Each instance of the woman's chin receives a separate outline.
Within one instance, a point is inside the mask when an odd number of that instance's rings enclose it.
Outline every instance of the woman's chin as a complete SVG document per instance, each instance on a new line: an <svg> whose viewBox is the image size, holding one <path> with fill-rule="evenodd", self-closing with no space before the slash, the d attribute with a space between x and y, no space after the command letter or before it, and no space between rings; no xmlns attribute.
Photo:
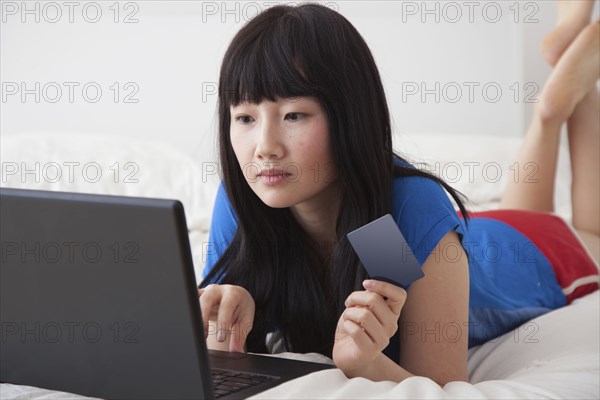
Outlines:
<svg viewBox="0 0 600 400"><path fill-rule="evenodd" d="M255 193L264 204L272 208L287 208L294 205L296 203L288 196L284 195L281 193L263 193L265 192L257 193L255 190Z"/></svg>
<svg viewBox="0 0 600 400"><path fill-rule="evenodd" d="M260 197L263 202L263 203L272 208L287 208L293 205L293 203L289 201L284 201L283 199L279 198L270 198Z"/></svg>

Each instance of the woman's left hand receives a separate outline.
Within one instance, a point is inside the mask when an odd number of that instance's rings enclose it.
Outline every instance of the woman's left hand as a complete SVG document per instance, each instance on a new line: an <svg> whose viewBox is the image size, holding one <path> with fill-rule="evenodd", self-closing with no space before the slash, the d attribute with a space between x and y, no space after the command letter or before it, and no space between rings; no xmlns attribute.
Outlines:
<svg viewBox="0 0 600 400"><path fill-rule="evenodd" d="M387 346L391 337L395 334L398 328L398 320L407 295L405 289L386 282L374 280L366 280L362 283L366 290L353 292L346 300L345 304L346 308L338 322L333 349L333 359L337 367L341 369L348 377L352 377L361 375L358 371L369 367L370 363L376 359Z"/></svg>

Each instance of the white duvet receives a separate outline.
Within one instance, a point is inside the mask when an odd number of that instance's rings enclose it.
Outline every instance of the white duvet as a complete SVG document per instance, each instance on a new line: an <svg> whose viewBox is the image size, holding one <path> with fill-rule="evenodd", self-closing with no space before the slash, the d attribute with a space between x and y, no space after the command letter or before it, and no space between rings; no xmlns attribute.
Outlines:
<svg viewBox="0 0 600 400"><path fill-rule="evenodd" d="M317 372L286 383L253 397L267 399L434 399L538 399L542 398L581 399L599 399L600 393L600 292L597 291L575 301L570 305L553 311L530 321L519 328L481 346L471 349L469 353L469 382L451 382L441 387L428 378L420 377L409 378L398 384L391 382L374 382L361 378L347 379L340 370L335 369ZM86 397L26 386L2 384L0 388L0 399L89 399ZM330 360L318 354L301 354L285 353L278 356L321 362Z"/></svg>
<svg viewBox="0 0 600 400"><path fill-rule="evenodd" d="M322 371L292 381L260 394L254 398L284 399L314 398L348 399L357 398L414 399L529 399L552 398L577 399L600 399L600 301L599 290L589 295L577 300L570 305L534 319L501 337L469 350L469 382L451 382L441 387L432 380L422 377L409 378L398 384L391 382L372 382L362 378L347 379L339 369ZM304 360L312 356L302 356Z"/></svg>

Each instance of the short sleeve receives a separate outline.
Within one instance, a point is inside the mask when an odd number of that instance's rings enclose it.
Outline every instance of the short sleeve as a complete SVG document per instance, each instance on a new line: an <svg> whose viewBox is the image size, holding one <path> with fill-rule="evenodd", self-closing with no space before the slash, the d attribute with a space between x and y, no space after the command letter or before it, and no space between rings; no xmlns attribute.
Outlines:
<svg viewBox="0 0 600 400"><path fill-rule="evenodd" d="M229 245L235 234L237 227L237 218L229 200L228 196L222 183L221 183L216 194L211 221L208 243L206 247L206 262L202 274L202 278L204 279Z"/></svg>
<svg viewBox="0 0 600 400"><path fill-rule="evenodd" d="M416 176L408 177L395 177L393 184L393 205L392 214L399 228L418 261L422 265L444 235L451 230L456 230L462 244L465 230L463 220L458 216L443 187L437 182L429 178Z"/></svg>

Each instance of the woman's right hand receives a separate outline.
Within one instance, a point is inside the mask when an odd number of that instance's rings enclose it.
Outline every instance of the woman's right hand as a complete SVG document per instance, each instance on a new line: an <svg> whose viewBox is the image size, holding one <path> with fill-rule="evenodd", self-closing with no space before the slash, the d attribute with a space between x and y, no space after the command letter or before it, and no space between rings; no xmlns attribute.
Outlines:
<svg viewBox="0 0 600 400"><path fill-rule="evenodd" d="M222 343L229 341L228 351L236 352L244 352L246 339L252 328L255 310L255 304L253 299L249 292L243 287L234 285L224 285L212 284L197 290L200 300L201 312L203 320L205 339L210 335L215 335L216 341ZM209 332L209 321L216 322L216 327L213 323Z"/></svg>

